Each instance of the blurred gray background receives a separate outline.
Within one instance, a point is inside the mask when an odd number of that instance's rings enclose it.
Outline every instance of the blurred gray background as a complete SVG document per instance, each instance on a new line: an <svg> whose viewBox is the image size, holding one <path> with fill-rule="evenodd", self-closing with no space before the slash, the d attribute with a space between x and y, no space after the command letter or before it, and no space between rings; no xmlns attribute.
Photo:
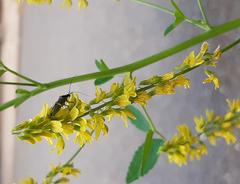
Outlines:
<svg viewBox="0 0 240 184"><path fill-rule="evenodd" d="M35 79L45 82L96 71L94 59L104 59L110 67L120 66L148 56L170 47L201 32L202 31L186 23L180 26L167 37L162 36L164 29L173 21L173 17L153 9L125 0L118 2L114 0L91 0L89 8L78 12L76 6L71 9L61 9L58 3L52 6L25 6L22 12L20 58L20 71L25 74L31 76ZM194 115L201 115L206 108L213 109L219 113L224 113L226 106L225 98L235 98L240 96L239 89L240 68L239 61L240 55L239 46L223 55L216 72L222 80L222 86L220 91L215 91L212 85L203 86L201 82L204 77L203 69L199 69L187 75L192 79L192 84L189 90L180 89L176 95L156 97L149 104L149 111L161 132L169 138L176 132L176 125L183 123L193 126L192 120ZM82 173L79 179L73 179L70 183L97 184L124 184L129 163L135 150L144 140L144 134L131 125L126 129L122 122L116 119L109 125L109 135L90 145L86 146L75 161L75 166L81 169ZM209 147L209 154L200 161L193 162L181 168L168 162L166 155L161 156L155 168L146 176L134 183L143 184L200 184L204 183L211 184L238 184L240 180L240 161L239 157L240 153L235 150L233 146L228 146L221 140L216 147ZM13 182L31 175L40 180L49 170L49 163L64 163L79 146L68 143L64 153L60 157L55 154L50 154L51 147L44 142L33 146L16 140L15 149L15 166ZM240 0L204 0L210 22L214 25L239 17ZM43 103L53 104L59 96L68 91L68 85L42 94L32 98L18 108L17 123L32 117L41 110ZM147 78L154 74L160 74L172 70L175 65L180 64L187 55L191 49L143 69L135 73L139 80ZM196 18L201 17L196 0L179 0L180 7L185 11L187 15ZM94 89L93 80L73 85L73 91L80 91L90 96L81 95L86 101L94 96ZM224 46L240 36L240 32L237 30L210 41L210 48L214 48L219 44ZM156 0L157 3L168 6L167 0ZM199 50L199 45L193 49ZM115 78L119 80L121 76Z"/></svg>

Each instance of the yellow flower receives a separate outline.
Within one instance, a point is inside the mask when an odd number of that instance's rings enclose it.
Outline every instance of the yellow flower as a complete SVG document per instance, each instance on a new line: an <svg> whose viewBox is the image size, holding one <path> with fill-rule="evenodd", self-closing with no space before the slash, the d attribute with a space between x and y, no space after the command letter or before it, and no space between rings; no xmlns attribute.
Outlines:
<svg viewBox="0 0 240 184"><path fill-rule="evenodd" d="M82 131L78 131L80 132L77 132L74 142L79 144L81 147L85 144L88 143L92 143L90 142L94 139L93 138L89 132L87 131L82 132L84 131Z"/></svg>
<svg viewBox="0 0 240 184"><path fill-rule="evenodd" d="M73 134L74 130L74 128L72 124L68 124L64 123L65 124L62 124L63 133L67 139L69 135L72 134Z"/></svg>
<svg viewBox="0 0 240 184"><path fill-rule="evenodd" d="M171 83L167 83L162 85L161 84L155 87L155 93L158 95L166 95L175 94L175 86L174 88L173 83L169 82Z"/></svg>
<svg viewBox="0 0 240 184"><path fill-rule="evenodd" d="M52 0L27 0L27 3L30 4L50 4L54 1ZM18 2L19 2L19 1L18 0Z"/></svg>
<svg viewBox="0 0 240 184"><path fill-rule="evenodd" d="M65 143L62 136L59 134L58 134L57 138L57 142L53 150L57 150L57 154L61 154L63 152L65 145Z"/></svg>
<svg viewBox="0 0 240 184"><path fill-rule="evenodd" d="M105 100L106 94L107 93L100 88L96 87L96 97L94 101L94 103L98 103L102 101L104 98Z"/></svg>
<svg viewBox="0 0 240 184"><path fill-rule="evenodd" d="M162 76L161 77L162 80L165 81L172 79L174 76L174 72L170 72L168 73L167 73Z"/></svg>
<svg viewBox="0 0 240 184"><path fill-rule="evenodd" d="M114 83L112 84L110 89L111 93L115 93L118 92L119 88L120 88L119 83Z"/></svg>
<svg viewBox="0 0 240 184"><path fill-rule="evenodd" d="M72 167L74 166L69 165L71 166L67 166L63 168L62 172L63 176L72 175L76 177L79 176L80 172L81 171L75 168Z"/></svg>
<svg viewBox="0 0 240 184"><path fill-rule="evenodd" d="M130 75L130 73L125 76L123 84L124 84L124 95L126 95L128 97L136 97L137 93L136 95L136 78L132 79Z"/></svg>
<svg viewBox="0 0 240 184"><path fill-rule="evenodd" d="M220 59L221 57L222 52L221 51L220 46L218 46L215 50L213 54L213 58L211 58L215 61Z"/></svg>
<svg viewBox="0 0 240 184"><path fill-rule="evenodd" d="M194 117L195 127L196 131L199 133L203 133L204 131L205 126L205 122L202 116L200 118L196 117Z"/></svg>
<svg viewBox="0 0 240 184"><path fill-rule="evenodd" d="M124 107L131 104L131 102L129 100L129 96L124 94L125 95L122 95L116 98L115 103L121 107Z"/></svg>
<svg viewBox="0 0 240 184"><path fill-rule="evenodd" d="M51 121L51 128L53 132L57 133L61 133L63 131L62 124L60 121Z"/></svg>
<svg viewBox="0 0 240 184"><path fill-rule="evenodd" d="M72 5L72 0L63 0L62 5L62 7L71 7Z"/></svg>
<svg viewBox="0 0 240 184"><path fill-rule="evenodd" d="M93 120L94 124L94 128L95 132L96 140L98 139L102 131L103 135L107 135L108 131L108 129L107 125L105 125L104 121L105 123L105 121L103 116L99 115L94 115Z"/></svg>
<svg viewBox="0 0 240 184"><path fill-rule="evenodd" d="M28 177L28 178L21 181L21 184L37 184L37 183L32 177Z"/></svg>
<svg viewBox="0 0 240 184"><path fill-rule="evenodd" d="M231 100L227 99L228 106L230 111L237 112L239 112L240 110L240 99Z"/></svg>
<svg viewBox="0 0 240 184"><path fill-rule="evenodd" d="M134 98L134 102L139 104L142 105L146 105L147 101L150 100L151 96L145 91L143 91L136 94L138 95Z"/></svg>
<svg viewBox="0 0 240 184"><path fill-rule="evenodd" d="M183 86L185 88L190 88L190 80L185 77L184 75L181 75L177 77L177 78L173 80L173 82L176 87L180 87Z"/></svg>
<svg viewBox="0 0 240 184"><path fill-rule="evenodd" d="M86 0L79 0L78 3L78 5L79 9L86 8L88 5L88 1Z"/></svg>
<svg viewBox="0 0 240 184"><path fill-rule="evenodd" d="M201 47L201 49L199 53L196 57L197 60L202 60L203 56L205 55L208 50L208 43L206 42L204 42Z"/></svg>
<svg viewBox="0 0 240 184"><path fill-rule="evenodd" d="M237 139L236 138L232 131L225 131L221 130L223 131L216 131L215 134L216 136L223 137L225 140L227 144L235 143Z"/></svg>
<svg viewBox="0 0 240 184"><path fill-rule="evenodd" d="M220 80L219 79L213 72L209 70L205 70L205 74L209 77L207 78L203 81L203 84L207 84L213 82L215 87L215 89L219 88L221 84Z"/></svg>

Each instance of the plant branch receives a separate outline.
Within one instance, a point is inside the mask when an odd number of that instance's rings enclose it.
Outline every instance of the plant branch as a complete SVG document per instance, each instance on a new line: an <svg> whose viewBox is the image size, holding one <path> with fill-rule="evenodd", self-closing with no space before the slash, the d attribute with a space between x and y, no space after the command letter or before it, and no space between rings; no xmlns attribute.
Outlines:
<svg viewBox="0 0 240 184"><path fill-rule="evenodd" d="M5 103L0 105L0 111L5 109L16 104L19 100L24 99L20 102L23 102L29 98L45 91L71 83L75 83L94 79L99 78L107 77L123 73L129 72L133 72L137 70L157 62L173 55L193 46L207 40L240 27L240 18L239 18L220 25L214 27L210 30L196 36L188 40L183 42L163 51L151 56L141 60L139 60L127 65L111 69L106 71L91 73L73 77L63 79L44 84L43 83L44 87L40 86L30 92L30 94L24 94L16 98Z"/></svg>
<svg viewBox="0 0 240 184"><path fill-rule="evenodd" d="M1 84L6 85L13 85L26 86L36 86L36 84L29 83L25 83L11 82L4 82L0 81L0 86Z"/></svg>
<svg viewBox="0 0 240 184"><path fill-rule="evenodd" d="M142 108L144 111L144 112L148 119L148 122L153 132L157 134L158 136L164 140L166 140L166 139L157 129L151 118L146 109L145 106L142 106Z"/></svg>
<svg viewBox="0 0 240 184"><path fill-rule="evenodd" d="M4 64L3 66L4 68L11 73L19 77L20 78L21 78L32 83L33 84L35 84L35 86L43 86L43 84L34 80L32 80L32 79L21 74L17 72L12 70L6 66Z"/></svg>
<svg viewBox="0 0 240 184"><path fill-rule="evenodd" d="M204 22L210 27L211 27L208 20L206 13L204 9L202 0L198 0L198 5L202 15Z"/></svg>
<svg viewBox="0 0 240 184"><path fill-rule="evenodd" d="M154 3L148 2L145 0L132 0L135 1L137 3L142 4L149 7L159 10L170 15L174 16L175 12L171 10L160 5ZM185 21L206 31L210 30L210 26L205 22L203 23L197 20L192 19L188 17L184 16Z"/></svg>

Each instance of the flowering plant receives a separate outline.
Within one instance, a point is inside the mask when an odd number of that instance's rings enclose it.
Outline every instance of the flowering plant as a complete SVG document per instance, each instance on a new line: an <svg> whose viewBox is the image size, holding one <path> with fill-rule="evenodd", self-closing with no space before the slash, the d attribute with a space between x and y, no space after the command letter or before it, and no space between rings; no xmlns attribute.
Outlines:
<svg viewBox="0 0 240 184"><path fill-rule="evenodd" d="M228 109L225 115L217 115L212 111L206 111L206 117L194 117L195 128L195 132L185 124L177 126L178 133L168 140L161 132L160 132L148 113L147 108L148 103L154 96L175 94L177 87L190 88L191 84L191 80L185 75L204 65L206 77L201 83L206 84L213 83L215 89L219 89L221 85L220 78L210 69L216 67L223 54L238 44L240 39L238 39L224 47L209 48L209 44L205 41L216 36L240 27L240 18L217 26L212 26L209 22L204 10L201 0L197 0L203 19L197 20L187 17L174 0L170 0L173 10L168 9L159 5L143 0L133 0L136 2L165 12L174 16L175 20L171 25L166 28L164 35L167 35L175 29L180 24L185 21L203 30L204 32L190 39L171 48L146 58L127 65L111 69L109 69L106 63L102 60L95 62L100 72L76 76L47 83L41 83L10 69L2 62L0 62L0 76L7 72L11 73L26 81L26 83L15 83L8 81L1 81L0 84L7 85L32 86L34 89L30 91L23 88L19 89L15 92L19 95L14 99L0 105L0 111L12 106L19 106L25 101L33 96L57 87L86 80L95 79L96 90L95 94L95 98L87 102L83 101L76 93L70 93L66 95L60 96L58 101L54 105L44 104L40 113L33 118L20 123L12 130L12 134L20 140L26 141L32 144L36 144L44 139L53 147L52 151L56 151L60 155L65 149L65 144L69 141L68 136L75 135L74 143L78 144L79 148L76 152L66 163L53 166L48 174L43 178L42 183L46 184L65 183L69 182L69 176L77 176L81 172L73 166L73 161L85 146L95 140L98 140L101 135L107 135L109 130L108 125L111 121L113 117L120 117L124 122L126 128L129 121L146 134L145 142L138 148L134 155L129 167L126 179L126 183L130 183L138 179L148 173L155 165L160 155L166 154L170 162L180 166L194 160L200 160L202 156L207 154L208 150L206 143L208 139L211 145L216 145L216 140L222 138L229 144L234 144L237 139L235 134L235 130L240 128L240 99L231 100L227 100ZM193 46L202 42L202 45L197 54L193 51L188 53L181 65L176 66L173 70L163 74L156 74L144 80L140 81L134 76L134 72L139 69L168 57ZM101 88L98 86L113 79L116 74L125 73L125 76L121 82L112 82L108 90ZM53 4L54 0L26 0L25 2L29 4ZM88 7L88 0L78 0L78 6L80 9ZM22 181L23 184L33 184L38 183L34 178L30 177ZM62 6L72 7L73 3L72 0L63 0ZM19 0L20 4L25 0ZM144 113L139 110L140 107Z"/></svg>

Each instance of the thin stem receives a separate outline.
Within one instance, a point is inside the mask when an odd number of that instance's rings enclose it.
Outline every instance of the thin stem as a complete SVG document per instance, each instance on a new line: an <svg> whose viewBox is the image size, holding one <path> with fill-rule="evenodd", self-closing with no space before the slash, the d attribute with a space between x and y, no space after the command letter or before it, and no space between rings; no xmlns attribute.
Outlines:
<svg viewBox="0 0 240 184"><path fill-rule="evenodd" d="M210 28L210 26L206 13L204 9L202 0L198 0L198 5L202 15L204 21Z"/></svg>
<svg viewBox="0 0 240 184"><path fill-rule="evenodd" d="M74 154L72 156L63 166L65 166L71 163L81 151L85 145L85 143L82 147L78 148Z"/></svg>
<svg viewBox="0 0 240 184"><path fill-rule="evenodd" d="M43 84L34 80L30 79L30 78L23 75L17 72L12 70L6 66L4 64L4 68L8 71L17 76L21 78L34 84L36 85L34 86L43 86Z"/></svg>
<svg viewBox="0 0 240 184"><path fill-rule="evenodd" d="M221 50L222 52L223 53L229 50L235 46L240 43L240 38L238 39L224 48Z"/></svg>
<svg viewBox="0 0 240 184"><path fill-rule="evenodd" d="M134 1L137 3L142 4L146 6L160 10L163 12L168 13L166 14L174 15L174 11L171 10L160 5L158 5L154 3L148 2L144 0L131 0Z"/></svg>
<svg viewBox="0 0 240 184"><path fill-rule="evenodd" d="M14 85L27 86L38 86L35 84L29 83L25 83L11 82L4 82L0 81L0 84L7 85Z"/></svg>
<svg viewBox="0 0 240 184"><path fill-rule="evenodd" d="M149 7L156 9L171 15L174 16L175 12L169 9L157 4L145 1L146 0L132 0L135 1L137 3L142 4ZM202 29L206 31L210 30L209 26L198 21L187 17L185 15L184 17L186 22L187 22Z"/></svg>
<svg viewBox="0 0 240 184"><path fill-rule="evenodd" d="M36 95L48 90L65 85L70 83L74 83L79 82L100 78L116 75L122 73L129 72L133 72L149 65L171 56L193 46L211 38L217 37L217 36L240 27L240 19L236 19L234 20L214 27L210 30L196 36L188 40L176 45L173 47L141 60L136 61L130 64L123 66L114 68L106 71L91 73L73 77L63 79L44 84L44 88L40 86L30 92L30 94L25 94L18 97L3 104L0 104L0 111L14 105L25 101L29 98Z"/></svg>
<svg viewBox="0 0 240 184"><path fill-rule="evenodd" d="M142 106L142 108L144 111L144 112L148 119L148 122L153 132L155 133L161 138L165 140L167 139L157 130L157 129L151 118L146 109L145 106Z"/></svg>

